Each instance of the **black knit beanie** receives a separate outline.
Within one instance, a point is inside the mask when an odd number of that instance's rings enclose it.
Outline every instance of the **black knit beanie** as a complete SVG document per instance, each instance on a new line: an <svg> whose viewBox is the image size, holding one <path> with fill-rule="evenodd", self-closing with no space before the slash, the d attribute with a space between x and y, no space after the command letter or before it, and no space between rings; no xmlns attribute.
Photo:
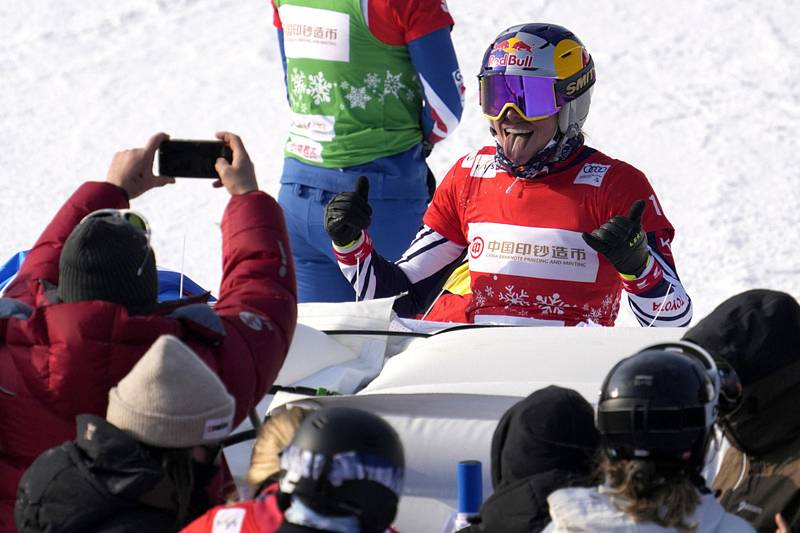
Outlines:
<svg viewBox="0 0 800 533"><path fill-rule="evenodd" d="M158 297L158 279L154 253L144 233L123 220L104 217L88 219L74 228L65 243L60 257L58 295L62 302L73 302L89 300L102 300L123 305L131 312L143 311L155 305Z"/></svg>

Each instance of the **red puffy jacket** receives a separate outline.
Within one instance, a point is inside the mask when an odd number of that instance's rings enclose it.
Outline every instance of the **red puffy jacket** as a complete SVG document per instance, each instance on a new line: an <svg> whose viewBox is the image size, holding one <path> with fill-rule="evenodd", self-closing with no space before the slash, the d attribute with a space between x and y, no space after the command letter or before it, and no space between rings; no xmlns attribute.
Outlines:
<svg viewBox="0 0 800 533"><path fill-rule="evenodd" d="M222 218L223 272L218 301L213 308L189 301L145 315L129 316L124 306L102 301L51 303L47 287L58 283L59 252L72 229L87 214L99 208L124 208L129 205L123 190L111 184L91 182L81 186L63 206L36 243L0 303L0 533L13 530L13 507L20 475L40 453L75 437L75 415L86 413L105 416L109 389L128 373L141 356L161 334L172 334L182 339L215 371L236 400L235 424L240 423L271 386L286 356L296 323L296 283L284 219L276 201L261 191L231 197Z"/></svg>

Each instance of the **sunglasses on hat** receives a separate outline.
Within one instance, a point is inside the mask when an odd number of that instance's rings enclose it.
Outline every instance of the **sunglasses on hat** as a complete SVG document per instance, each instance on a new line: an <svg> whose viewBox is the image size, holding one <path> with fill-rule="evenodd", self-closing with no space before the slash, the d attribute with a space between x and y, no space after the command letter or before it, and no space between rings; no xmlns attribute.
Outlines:
<svg viewBox="0 0 800 533"><path fill-rule="evenodd" d="M145 236L147 240L146 253L141 265L137 271L137 275L141 276L148 257L151 250L150 242L151 236L151 230L146 218L139 212L129 209L104 208L92 212L87 215L80 221L78 226L91 219L97 219L108 218L122 221L141 231Z"/></svg>
<svg viewBox="0 0 800 533"><path fill-rule="evenodd" d="M91 219L102 218L108 218L121 220L142 231L147 238L149 244L151 233L150 226L145 217L139 212L129 209L120 209L106 208L91 212L80 221L79 225Z"/></svg>

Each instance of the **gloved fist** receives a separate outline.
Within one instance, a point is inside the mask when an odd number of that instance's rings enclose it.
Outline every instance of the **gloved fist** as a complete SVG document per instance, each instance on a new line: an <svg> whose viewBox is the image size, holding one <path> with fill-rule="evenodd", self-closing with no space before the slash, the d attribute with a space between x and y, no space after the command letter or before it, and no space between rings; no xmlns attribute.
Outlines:
<svg viewBox="0 0 800 533"><path fill-rule="evenodd" d="M344 246L351 243L360 237L361 231L368 228L371 222L372 210L368 202L369 182L366 176L357 177L355 192L347 192L336 194L324 208L324 222L326 231L337 246Z"/></svg>
<svg viewBox="0 0 800 533"><path fill-rule="evenodd" d="M615 216L595 230L590 233L583 232L582 238L592 248L606 257L621 274L639 276L645 269L649 256L649 252L646 238L641 226L641 217L645 207L645 201L641 199L634 202L629 209L627 216Z"/></svg>

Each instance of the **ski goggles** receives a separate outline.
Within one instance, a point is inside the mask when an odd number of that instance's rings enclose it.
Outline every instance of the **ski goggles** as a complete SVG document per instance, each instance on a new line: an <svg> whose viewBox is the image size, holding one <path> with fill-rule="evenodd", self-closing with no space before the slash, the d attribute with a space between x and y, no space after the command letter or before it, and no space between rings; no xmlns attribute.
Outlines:
<svg viewBox="0 0 800 533"><path fill-rule="evenodd" d="M732 367L724 360L714 359L708 351L696 344L685 341L670 342L648 347L648 349L662 349L678 352L691 357L698 361L703 365L713 384L715 400L721 414L729 413L737 407L742 397L742 386L738 375Z"/></svg>
<svg viewBox="0 0 800 533"><path fill-rule="evenodd" d="M145 217L141 214L133 210L127 209L119 209L107 208L94 211L85 216L80 222L79 225L91 219L100 218L107 218L121 220L130 225L138 229L144 233L147 239L149 246L151 235L151 231L150 226Z"/></svg>
<svg viewBox="0 0 800 533"><path fill-rule="evenodd" d="M480 77L480 102L484 116L491 120L499 120L508 109L513 109L524 119L528 121L541 120L557 113L559 109L556 98L555 85L557 80L550 78L545 78L503 74L496 74Z"/></svg>
<svg viewBox="0 0 800 533"><path fill-rule="evenodd" d="M594 62L590 57L588 63L571 76L561 80L553 78L526 76L501 73L479 76L479 94L483 115L492 120L499 120L508 109L513 109L524 119L528 121L541 120L557 113L561 107L585 93L595 82Z"/></svg>

